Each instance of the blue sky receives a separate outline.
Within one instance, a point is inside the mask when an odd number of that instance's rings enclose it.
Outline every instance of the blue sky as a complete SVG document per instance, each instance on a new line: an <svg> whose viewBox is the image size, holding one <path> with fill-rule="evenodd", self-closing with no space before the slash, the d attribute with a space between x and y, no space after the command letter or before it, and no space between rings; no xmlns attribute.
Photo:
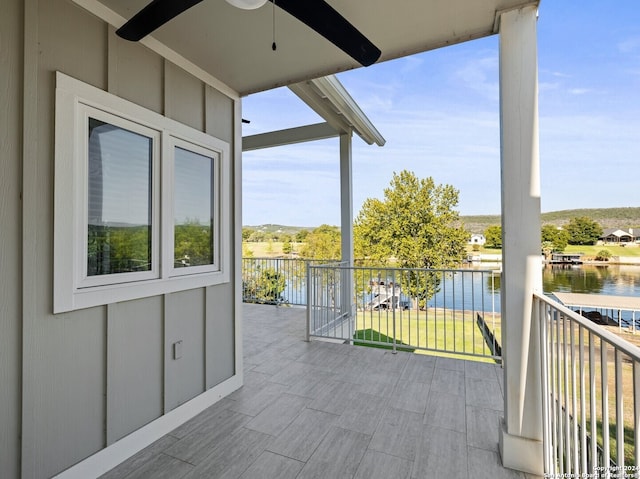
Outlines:
<svg viewBox="0 0 640 479"><path fill-rule="evenodd" d="M577 208L640 206L640 7L633 0L570 2L566 0L548 0L541 2L538 32L541 187L543 212ZM367 197L381 197L394 172L408 168L420 177L432 176L438 183L450 184L460 191L459 212L463 215L500 214L500 178L498 76L498 36L494 36L340 74L340 80L388 142L384 147L368 146L359 137L353 137L354 216ZM245 153L243 157L243 225L273 223L304 226L340 223L338 139L314 142ZM320 122L320 118L285 87L247 97L243 102L243 116L252 122L242 128L245 135Z"/></svg>

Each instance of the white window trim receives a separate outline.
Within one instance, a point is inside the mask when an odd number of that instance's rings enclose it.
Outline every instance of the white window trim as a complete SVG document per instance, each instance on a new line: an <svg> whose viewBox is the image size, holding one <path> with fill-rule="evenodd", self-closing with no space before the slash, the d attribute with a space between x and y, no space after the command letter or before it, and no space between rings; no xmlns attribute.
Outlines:
<svg viewBox="0 0 640 479"><path fill-rule="evenodd" d="M231 229L230 147L227 142L201 132L58 72L56 76L54 232L54 298L53 311L57 313L230 282ZM157 277L127 282L83 287L82 261L86 262L86 236L84 232L86 220L86 180L84 148L86 132L83 126L87 106L159 132L161 161L159 187L156 181L153 195L154 221L158 220L155 215L160 214L159 238L154 238L156 249L160 244L159 263L156 257ZM167 219L172 213L172 175L168 174L173 160L173 146L177 144L192 144L211 152L218 157L215 182L217 189L214 204L218 215L214 243L215 258L213 267L196 268L176 275L173 265L173 218Z"/></svg>

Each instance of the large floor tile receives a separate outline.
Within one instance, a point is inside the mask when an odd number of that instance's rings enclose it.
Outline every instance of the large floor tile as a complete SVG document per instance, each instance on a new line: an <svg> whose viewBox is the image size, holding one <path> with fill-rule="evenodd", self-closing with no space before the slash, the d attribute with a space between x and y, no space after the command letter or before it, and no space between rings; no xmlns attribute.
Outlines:
<svg viewBox="0 0 640 479"><path fill-rule="evenodd" d="M194 468L186 475L185 479L229 479L239 477L245 470L251 466L264 451L273 438L266 434L244 428L241 428L220 440L207 456L198 461Z"/></svg>
<svg viewBox="0 0 640 479"><path fill-rule="evenodd" d="M121 464L107 473L102 475L100 479L122 479L127 477L135 471L143 466L161 454L163 450L169 447L177 441L178 439L170 435L168 435L155 442L132 457L127 461Z"/></svg>
<svg viewBox="0 0 640 479"><path fill-rule="evenodd" d="M295 479L304 465L304 463L266 451L240 476L240 479Z"/></svg>
<svg viewBox="0 0 640 479"><path fill-rule="evenodd" d="M468 447L468 459L469 477L473 477L477 479L524 479L524 474L520 472L509 469L503 467L497 452Z"/></svg>
<svg viewBox="0 0 640 479"><path fill-rule="evenodd" d="M388 408L385 414L379 423L369 446L370 449L411 460L414 460L416 453L424 427L422 423L423 415L418 413L392 408Z"/></svg>
<svg viewBox="0 0 640 479"><path fill-rule="evenodd" d="M462 396L434 391L430 391L429 398L424 417L424 424L430 427L444 428L463 433L466 433L466 410L464 397Z"/></svg>
<svg viewBox="0 0 640 479"><path fill-rule="evenodd" d="M408 479L411 473L413 462L403 458L386 454L376 451L368 450L364 456L356 472L355 479Z"/></svg>
<svg viewBox="0 0 640 479"><path fill-rule="evenodd" d="M466 438L465 434L448 429L430 427L425 430L418 448L411 477L417 479L466 479L473 476L468 476L468 466Z"/></svg>
<svg viewBox="0 0 640 479"><path fill-rule="evenodd" d="M430 384L419 382L412 382L404 380L399 380L389 399L389 406L399 409L420 413L424 413L425 411L429 396Z"/></svg>
<svg viewBox="0 0 640 479"><path fill-rule="evenodd" d="M302 411L310 401L309 399L287 394L281 394L274 402L255 417L245 424L247 428L276 436L286 429Z"/></svg>
<svg viewBox="0 0 640 479"><path fill-rule="evenodd" d="M195 465L207 456L220 444L223 439L227 437L246 424L252 419L250 416L227 410L221 411L208 422L203 424L165 450L166 453L176 458Z"/></svg>
<svg viewBox="0 0 640 479"><path fill-rule="evenodd" d="M500 421L504 413L490 409L480 408L472 406L466 406L467 440L468 445L478 448L489 450L496 452L498 451L498 445L500 426Z"/></svg>
<svg viewBox="0 0 640 479"><path fill-rule="evenodd" d="M497 380L487 380L476 378L471 378L467 377L465 381L466 395L466 401L468 405L502 411L504 407L504 402L499 384Z"/></svg>
<svg viewBox="0 0 640 479"><path fill-rule="evenodd" d="M273 452L294 459L301 461L307 461L322 441L324 437L338 420L339 416L324 412L311 409L305 409L297 417L270 445L268 449Z"/></svg>
<svg viewBox="0 0 640 479"><path fill-rule="evenodd" d="M336 479L351 479L355 475L370 442L371 436L338 427L334 427L326 436L299 474L298 479L325 479L329 478Z"/></svg>
<svg viewBox="0 0 640 479"><path fill-rule="evenodd" d="M435 391L462 396L465 396L465 376L463 371L435 368L433 378L430 387L431 391Z"/></svg>

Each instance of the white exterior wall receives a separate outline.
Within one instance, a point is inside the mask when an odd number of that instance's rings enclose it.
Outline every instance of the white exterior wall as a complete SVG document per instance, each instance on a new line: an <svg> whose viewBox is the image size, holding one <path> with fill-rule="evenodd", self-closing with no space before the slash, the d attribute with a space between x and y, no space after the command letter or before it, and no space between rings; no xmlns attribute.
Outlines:
<svg viewBox="0 0 640 479"><path fill-rule="evenodd" d="M5 0L0 18L0 124L0 156L3 162L0 177L0 220L2 225L0 307L0 478L49 477L61 472L146 425L158 423L194 397L215 400L217 390L228 391L241 384L240 347L237 331L240 304L234 271L230 283L53 315L54 143L55 74L56 70L231 143L232 153L230 196L233 217L239 218L239 99L227 96L140 45L119 40L109 26L68 0ZM170 348L175 340L183 340L183 358L173 361ZM240 228L233 221L223 227L231 231L232 244L228 255L235 257L235 238ZM183 406L179 418L189 416L189 406Z"/></svg>

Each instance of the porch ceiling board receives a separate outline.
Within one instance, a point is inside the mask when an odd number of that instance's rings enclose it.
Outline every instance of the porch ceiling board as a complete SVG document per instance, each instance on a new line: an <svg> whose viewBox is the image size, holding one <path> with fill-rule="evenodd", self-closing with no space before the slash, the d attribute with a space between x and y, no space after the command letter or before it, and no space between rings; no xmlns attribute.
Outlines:
<svg viewBox="0 0 640 479"><path fill-rule="evenodd" d="M274 33L271 2L256 10L239 10L223 0L205 0L152 33L154 39L242 95L287 85L359 67L355 61L332 44L291 16L276 7L275 21L276 52L270 50ZM489 35L495 33L495 13L528 4L538 4L537 0L372 0L365 3L346 0L330 0L330 4L372 41L383 52L379 61L385 61ZM78 4L90 10L116 27L120 26L146 5L150 0L73 0Z"/></svg>

